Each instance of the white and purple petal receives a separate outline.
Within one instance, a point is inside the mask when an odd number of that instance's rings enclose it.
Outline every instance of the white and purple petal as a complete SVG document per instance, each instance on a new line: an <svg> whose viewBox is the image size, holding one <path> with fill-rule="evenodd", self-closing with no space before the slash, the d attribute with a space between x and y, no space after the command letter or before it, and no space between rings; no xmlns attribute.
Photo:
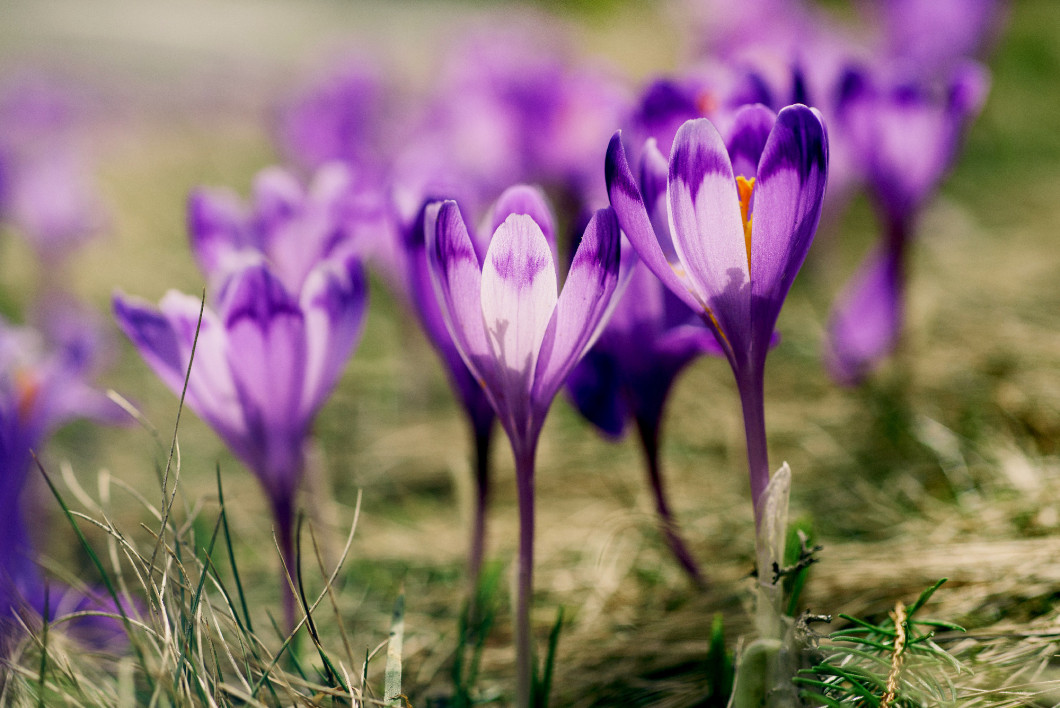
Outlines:
<svg viewBox="0 0 1060 708"><path fill-rule="evenodd" d="M753 323L755 356L764 359L782 304L807 254L819 222L826 181L828 160L828 142L824 125L816 110L795 104L780 111L763 153L754 190L751 254L751 288L754 301Z"/></svg>
<svg viewBox="0 0 1060 708"><path fill-rule="evenodd" d="M640 189L629 166L621 139L621 133L617 131L610 141L605 162L605 176L609 198L621 228L644 263L667 287L697 312L702 313L705 305L682 279L669 261L654 228Z"/></svg>
<svg viewBox="0 0 1060 708"><path fill-rule="evenodd" d="M482 270L480 306L490 348L502 381L503 390L494 393L507 402L507 411L515 415L525 414L521 409L530 390L546 330L556 311L557 295L557 276L551 250L539 226L527 215L513 214L495 231Z"/></svg>
<svg viewBox="0 0 1060 708"><path fill-rule="evenodd" d="M488 393L495 387L496 375L482 313L481 300L482 268L456 201L446 201L430 205L425 212L425 226L428 268L442 316L453 343L471 372Z"/></svg>
<svg viewBox="0 0 1060 708"><path fill-rule="evenodd" d="M745 349L750 315L750 276L746 242L735 179L725 145L719 133L707 118L685 122L676 135L669 164L668 203L671 231L675 247L690 280L711 313L721 336L735 352Z"/></svg>
<svg viewBox="0 0 1060 708"><path fill-rule="evenodd" d="M299 305L305 317L306 351L306 365L301 406L298 415L306 419L311 419L334 387L361 334L367 305L367 285L362 266L358 260L351 258L344 261L323 261L308 275L299 299Z"/></svg>
<svg viewBox="0 0 1060 708"><path fill-rule="evenodd" d="M522 214L530 216L540 228L549 244L555 259L556 251L556 235L555 220L544 192L539 187L519 184L506 189L490 209L483 226L483 233L492 235L511 214Z"/></svg>

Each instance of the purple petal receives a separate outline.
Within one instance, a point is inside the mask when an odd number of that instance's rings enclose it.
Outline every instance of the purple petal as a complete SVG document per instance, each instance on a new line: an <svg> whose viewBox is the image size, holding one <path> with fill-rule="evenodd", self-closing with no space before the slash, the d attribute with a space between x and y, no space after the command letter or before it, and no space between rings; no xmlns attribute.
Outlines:
<svg viewBox="0 0 1060 708"><path fill-rule="evenodd" d="M280 167L270 167L258 173L254 181L253 190L253 211L259 227L262 231L267 232L296 214L305 199L305 193L299 181L290 173Z"/></svg>
<svg viewBox="0 0 1060 708"><path fill-rule="evenodd" d="M505 391L502 397L510 401L528 395L546 329L556 310L557 296L557 277L551 250L541 230L529 216L513 214L498 229L493 237L482 269L481 292L481 315L484 320L490 348L504 380Z"/></svg>
<svg viewBox="0 0 1060 708"><path fill-rule="evenodd" d="M736 112L729 133L727 144L734 174L749 179L755 178L761 156L777 116L766 106L758 104L743 107Z"/></svg>
<svg viewBox="0 0 1060 708"><path fill-rule="evenodd" d="M680 268L680 262L671 236L666 195L669 167L667 158L659 151L653 138L645 143L641 156L640 175L641 193L650 218L652 228L671 270L676 266ZM686 281L683 287L687 290L690 286Z"/></svg>
<svg viewBox="0 0 1060 708"><path fill-rule="evenodd" d="M356 259L350 259L345 262L324 261L309 274L300 297L300 307L305 314L306 360L305 382L300 415L307 419L312 417L333 388L358 341L362 330L367 303L367 286L362 266Z"/></svg>
<svg viewBox="0 0 1060 708"><path fill-rule="evenodd" d="M858 385L894 348L900 332L903 318L901 271L900 263L891 253L878 250L869 256L837 300L838 304L829 321L825 358L828 370L836 381L845 385Z"/></svg>
<svg viewBox="0 0 1060 708"><path fill-rule="evenodd" d="M227 190L203 189L192 190L189 196L187 210L187 223L192 249L201 268L207 274L215 273L222 269L232 251L251 245L252 237L249 231L249 218L245 207L236 195Z"/></svg>
<svg viewBox="0 0 1060 708"><path fill-rule="evenodd" d="M677 274L669 262L654 229L640 190L629 167L624 148L621 141L621 132L616 132L610 142L605 163L605 176L609 198L621 228L640 257L652 272L673 292L697 312L703 312L704 306Z"/></svg>
<svg viewBox="0 0 1060 708"><path fill-rule="evenodd" d="M555 256L556 246L556 236L555 221L546 197L540 188L528 185L515 185L505 190L491 208L482 231L487 234L493 234L511 214L522 214L530 216L540 228Z"/></svg>
<svg viewBox="0 0 1060 708"><path fill-rule="evenodd" d="M790 287L804 260L811 244L819 221L827 174L828 146L824 125L815 110L798 105L782 109L764 150L754 190L751 256L752 292L755 301L754 326L754 348L764 358L781 307Z"/></svg>
<svg viewBox="0 0 1060 708"><path fill-rule="evenodd" d="M239 401L256 446L261 451L270 443L269 437L289 432L300 432L309 422L300 414L307 360L307 341L305 317L299 305L267 266L260 264L247 268L228 282L222 295L222 308L227 338L227 362L233 377ZM256 471L263 472L255 462Z"/></svg>
<svg viewBox="0 0 1060 708"><path fill-rule="evenodd" d="M138 299L130 298L120 293L116 293L113 298L113 309L118 325L139 351L142 357L170 389L178 391L182 388L186 363L182 349L171 322L155 308Z"/></svg>
<svg viewBox="0 0 1060 708"><path fill-rule="evenodd" d="M573 402L579 413L609 437L616 438L621 437L631 412L624 396L623 383L620 371L620 360L610 352L600 351L594 348L574 367L566 381L567 389Z"/></svg>
<svg viewBox="0 0 1060 708"><path fill-rule="evenodd" d="M541 347L541 354L534 386L534 401L537 406L547 408L559 387L577 362L588 350L606 325L612 304L612 297L618 284L621 252L621 237L618 222L613 210L609 208L597 211L586 228L572 263L562 292L555 306L555 318Z"/></svg>
<svg viewBox="0 0 1060 708"><path fill-rule="evenodd" d="M446 326L454 344L475 377L488 391L487 380L491 383L495 381L491 350L484 325L481 301L482 269L456 201L446 201L429 206L425 216L428 264L435 291Z"/></svg>
<svg viewBox="0 0 1060 708"><path fill-rule="evenodd" d="M750 314L749 261L736 184L725 146L719 133L706 118L684 123L675 138L670 160L668 198L671 231L675 247L700 298L707 304L721 333L735 351L743 351Z"/></svg>

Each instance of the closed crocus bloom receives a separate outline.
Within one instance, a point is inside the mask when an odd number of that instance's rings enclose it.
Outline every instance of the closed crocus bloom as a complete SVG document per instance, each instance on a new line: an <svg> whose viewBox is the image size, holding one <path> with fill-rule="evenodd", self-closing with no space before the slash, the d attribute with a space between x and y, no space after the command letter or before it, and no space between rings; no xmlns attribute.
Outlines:
<svg viewBox="0 0 1060 708"><path fill-rule="evenodd" d="M932 197L957 156L965 130L982 105L989 83L984 69L975 63L963 63L944 84L924 84L913 79L894 81L865 70L848 70L843 80L838 115L858 168L862 171L882 227L882 238L838 297L829 323L825 357L830 374L841 383L849 385L860 383L895 349L903 324L906 258L920 212Z"/></svg>
<svg viewBox="0 0 1060 708"><path fill-rule="evenodd" d="M496 209L490 223L503 215L503 221L495 226L484 260L480 261L456 202L448 201L431 206L426 227L429 268L447 328L460 355L488 398L509 438L515 458L520 519L520 533L516 620L517 705L524 707L530 705L531 665L529 606L532 583L534 519L533 487L536 446L547 412L559 387L602 330L619 277L620 231L610 208L596 212L586 229L561 293L558 289L554 250L538 220L539 201L528 197L521 206Z"/></svg>
<svg viewBox="0 0 1060 708"><path fill-rule="evenodd" d="M368 293L361 264L354 256L321 260L311 268L298 288L290 289L261 255L248 250L242 267L231 266L212 304L201 309L200 299L170 290L157 308L120 294L114 297L114 311L119 325L136 346L146 362L175 394L180 395L188 373L184 402L212 428L261 481L271 505L285 562L292 568L295 496L305 463L305 445L313 419L334 386L359 339ZM293 620L293 606L288 604L288 621ZM194 365L188 370L194 346Z"/></svg>
<svg viewBox="0 0 1060 708"><path fill-rule="evenodd" d="M611 141L606 168L609 196L623 230L649 269L710 326L736 377L744 414L753 501L758 521L759 500L769 481L763 406L764 366L782 304L811 244L819 220L826 179L828 152L825 128L818 112L801 105L788 106L776 114L761 105L745 107L736 113L726 140L707 119L689 120L678 130L668 162L650 142L645 146L640 179L634 178L618 133ZM662 228L657 202L664 198L669 229Z"/></svg>

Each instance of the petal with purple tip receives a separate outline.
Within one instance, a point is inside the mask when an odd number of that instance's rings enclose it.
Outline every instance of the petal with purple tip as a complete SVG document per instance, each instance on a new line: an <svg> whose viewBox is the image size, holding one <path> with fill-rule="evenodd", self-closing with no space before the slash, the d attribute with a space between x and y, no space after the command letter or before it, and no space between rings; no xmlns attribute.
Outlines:
<svg viewBox="0 0 1060 708"><path fill-rule="evenodd" d="M776 115L764 105L757 104L740 108L736 113L726 142L734 174L751 180L756 176L760 159L770 133L776 120Z"/></svg>
<svg viewBox="0 0 1060 708"><path fill-rule="evenodd" d="M668 261L654 229L640 190L629 166L621 139L621 132L616 132L609 143L605 166L605 176L609 198L621 228L640 257L652 272L673 292L697 312L703 312L704 305L682 280Z"/></svg>
<svg viewBox="0 0 1060 708"><path fill-rule="evenodd" d="M206 273L214 273L225 267L232 252L251 244L252 237L249 230L249 218L245 207L235 194L227 190L199 188L192 191L188 198L187 213L187 223L192 249L201 268Z"/></svg>
<svg viewBox="0 0 1060 708"><path fill-rule="evenodd" d="M300 306L305 315L306 351L306 364L304 387L300 415L307 419L313 416L333 388L341 373L343 366L356 346L362 330L367 302L367 286L362 266L356 259L350 259L345 262L326 261L318 265L308 276L300 296Z"/></svg>
<svg viewBox="0 0 1060 708"><path fill-rule="evenodd" d="M454 344L472 373L488 391L492 387L486 384L495 380L493 365L486 363L492 356L483 320L481 302L481 267L457 203L452 200L429 205L425 215L428 267L445 324Z"/></svg>
<svg viewBox="0 0 1060 708"><path fill-rule="evenodd" d="M587 226L571 265L566 282L555 306L555 321L542 345L533 393L535 403L546 408L571 369L588 350L604 328L613 305L612 300L619 278L621 239L618 222L613 210L608 208L597 211Z"/></svg>
<svg viewBox="0 0 1060 708"><path fill-rule="evenodd" d="M555 256L556 248L556 236L555 221L547 199L540 188L528 185L515 185L505 190L491 208L484 225L483 232L492 235L511 214L524 214L530 216L541 229Z"/></svg>
<svg viewBox="0 0 1060 708"><path fill-rule="evenodd" d="M828 148L825 129L817 111L796 104L781 110L763 153L753 194L753 217L751 255L752 293L755 301L754 330L756 356L764 358L780 310L787 293L807 254L819 221L827 174Z"/></svg>
<svg viewBox="0 0 1060 708"><path fill-rule="evenodd" d="M668 203L672 237L689 279L709 308L722 335L736 351L743 350L750 312L749 267L746 243L735 179L725 146L719 133L706 118L684 123L675 138L669 166Z"/></svg>

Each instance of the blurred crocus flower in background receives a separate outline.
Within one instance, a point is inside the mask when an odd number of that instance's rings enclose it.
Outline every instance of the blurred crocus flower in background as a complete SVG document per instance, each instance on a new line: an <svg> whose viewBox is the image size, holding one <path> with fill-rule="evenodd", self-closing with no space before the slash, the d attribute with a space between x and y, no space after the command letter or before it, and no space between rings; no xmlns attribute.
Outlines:
<svg viewBox="0 0 1060 708"><path fill-rule="evenodd" d="M13 615L28 609L40 616L48 605L49 619L80 609L103 607L96 599L54 583L48 603L45 599L45 582L34 551L34 537L42 526L31 532L26 520L33 515L34 498L27 488L28 479L35 473L33 455L40 453L51 433L68 422L83 418L109 423L129 421L128 414L88 382L98 371L98 332L82 318L60 316L50 324L55 335L50 343L39 331L0 320L0 652L15 630ZM115 629L109 621L78 620L72 628L90 642L104 643Z"/></svg>
<svg viewBox="0 0 1060 708"><path fill-rule="evenodd" d="M9 77L0 87L0 221L10 223L20 235L28 241L42 260L54 265L89 237L101 232L107 224L107 217L96 189L78 129L83 120L77 98L55 82L38 75L26 74Z"/></svg>
<svg viewBox="0 0 1060 708"><path fill-rule="evenodd" d="M667 289L636 257L627 259L632 269L627 286L607 326L594 346L567 379L568 389L578 410L601 431L612 438L622 437L630 420L635 424L644 455L649 482L662 533L672 552L690 578L698 585L705 585L706 579L679 532L666 492L660 461L660 431L665 404L674 380L687 365L704 352L721 356L722 352L713 335L687 305Z"/></svg>
<svg viewBox="0 0 1060 708"><path fill-rule="evenodd" d="M956 159L966 128L979 111L989 86L985 68L966 61L944 83L926 82L904 76L894 79L881 70L850 69L843 79L838 124L856 154L883 231L879 245L873 249L838 298L829 323L825 357L830 374L841 383L852 385L862 382L874 368L894 350L902 328L908 251L919 215Z"/></svg>
<svg viewBox="0 0 1060 708"><path fill-rule="evenodd" d="M1006 9L1004 0L862 0L863 10L872 25L880 27L879 49L892 58L906 61L924 75L939 76L951 71L964 60L981 56L997 37L1003 24Z"/></svg>
<svg viewBox="0 0 1060 708"><path fill-rule="evenodd" d="M293 573L293 528L297 491L306 462L306 444L312 421L336 383L360 336L367 302L367 286L359 255L347 240L342 211L333 200L315 201L316 192L294 194L285 190L292 185L269 171L259 180L257 200L247 219L217 220L211 224L256 225L249 231L200 230L204 195L198 192L190 201L193 247L213 283L208 305L203 309L198 298L170 290L157 308L118 293L113 300L117 322L162 381L179 396L184 388L193 346L195 360L187 379L185 403L209 424L261 481L273 512L284 562ZM293 626L293 599L285 592L288 626Z"/></svg>
<svg viewBox="0 0 1060 708"><path fill-rule="evenodd" d="M483 260L479 258L456 202L448 201L430 206L426 221L428 263L447 328L465 364L482 387L510 441L515 459L520 520L515 619L516 673L516 704L523 708L530 705L532 685L532 659L529 610L532 588L534 521L534 471L538 439L553 398L578 360L584 355L604 327L612 297L619 283L620 233L612 210L599 210L589 222L568 273L562 292L558 292L555 248L545 232L551 229L551 211L532 190L523 190L495 211L488 223L496 225Z"/></svg>

